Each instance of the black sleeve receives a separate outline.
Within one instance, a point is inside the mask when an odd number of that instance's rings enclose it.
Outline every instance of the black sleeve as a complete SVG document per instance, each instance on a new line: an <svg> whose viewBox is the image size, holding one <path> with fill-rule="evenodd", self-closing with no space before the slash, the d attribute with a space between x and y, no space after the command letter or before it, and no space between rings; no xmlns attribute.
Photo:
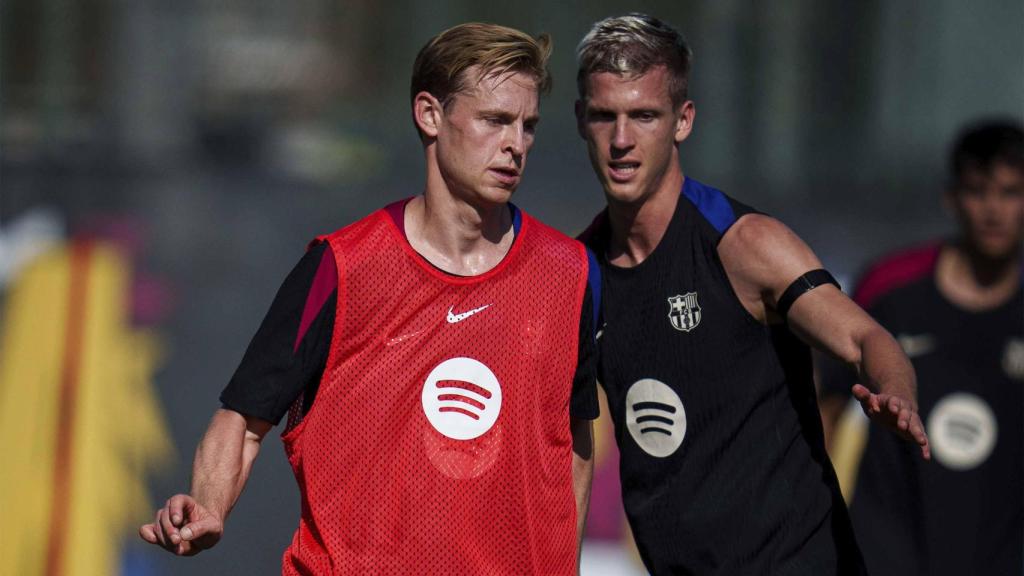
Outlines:
<svg viewBox="0 0 1024 576"><path fill-rule="evenodd" d="M600 411L596 383L597 361L597 351L594 328L595 314L595 304L590 282L586 287L582 308L580 323L577 365L573 381L572 394L570 404L570 415L575 418L589 420L598 418Z"/></svg>
<svg viewBox="0 0 1024 576"><path fill-rule="evenodd" d="M306 310L315 278L324 258L333 258L327 243L321 243L308 250L284 281L230 382L221 393L220 400L224 407L274 423L278 423L298 398L305 393L304 411L308 410L326 364L331 342L337 298L336 275L333 279L333 289L318 311ZM300 328L304 313L312 318L298 342Z"/></svg>

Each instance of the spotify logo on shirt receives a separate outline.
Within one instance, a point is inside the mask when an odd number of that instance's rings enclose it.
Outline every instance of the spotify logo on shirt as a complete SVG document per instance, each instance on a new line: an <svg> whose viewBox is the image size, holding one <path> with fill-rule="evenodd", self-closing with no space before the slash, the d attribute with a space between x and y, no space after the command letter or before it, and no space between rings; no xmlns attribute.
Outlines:
<svg viewBox="0 0 1024 576"><path fill-rule="evenodd" d="M678 396L668 385L653 379L642 379L632 385L626 395L626 420L627 428L635 442L647 453L654 457L663 458L673 454L681 444L686 434L686 417L682 402Z"/></svg>
<svg viewBox="0 0 1024 576"><path fill-rule="evenodd" d="M485 364L470 358L458 357L445 360L432 370L424 383L421 396L422 407L429 422L441 435L458 440L470 440L483 435L494 425L500 412L502 400L501 387L494 373Z"/></svg>
<svg viewBox="0 0 1024 576"><path fill-rule="evenodd" d="M969 470L983 463L991 453L996 443L998 432L996 419L991 409L986 402L976 395L965 393L953 393L941 399L932 410L927 421L927 430L933 453L937 461L948 468L955 470Z"/></svg>

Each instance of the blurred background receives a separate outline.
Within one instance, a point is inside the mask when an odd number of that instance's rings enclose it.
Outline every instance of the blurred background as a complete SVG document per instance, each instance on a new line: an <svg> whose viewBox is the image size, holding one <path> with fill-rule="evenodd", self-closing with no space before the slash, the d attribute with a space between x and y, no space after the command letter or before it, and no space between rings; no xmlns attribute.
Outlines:
<svg viewBox="0 0 1024 576"><path fill-rule="evenodd" d="M191 454L279 284L313 237L344 225L393 200L422 191L422 151L409 115L408 86L414 56L431 35L463 21L489 21L554 36L554 92L542 102L542 124L516 204L570 235L581 231L604 203L574 125L575 45L594 20L635 10L653 13L684 31L696 52L690 92L698 110L695 131L682 147L683 171L785 221L806 240L846 286L867 261L890 249L954 231L941 203L949 142L960 125L984 115L1024 116L1024 4L1020 0L861 2L835 0L590 2L494 4L455 0L430 3L308 0L1 0L0 5L0 315L0 432L7 432L0 512L0 573L15 564L18 574L270 574L279 572L280 558L297 524L299 496L278 439L270 436L220 545L196 559L182 560L138 542L136 528L165 497L188 488ZM604 429L583 571L585 575L638 573L618 506L615 461Z"/></svg>

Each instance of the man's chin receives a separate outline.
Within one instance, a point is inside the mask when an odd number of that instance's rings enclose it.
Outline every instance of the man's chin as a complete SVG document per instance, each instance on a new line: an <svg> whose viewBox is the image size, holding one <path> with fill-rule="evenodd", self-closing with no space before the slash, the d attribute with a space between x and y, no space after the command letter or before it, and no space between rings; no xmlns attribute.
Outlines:
<svg viewBox="0 0 1024 576"><path fill-rule="evenodd" d="M632 205L637 203L642 200L642 194L632 185L625 185L613 182L606 182L604 186L604 190L606 198L609 204L628 205Z"/></svg>
<svg viewBox="0 0 1024 576"><path fill-rule="evenodd" d="M498 205L508 203L513 195L517 187L507 187L495 186L479 191L477 195L480 202L484 204Z"/></svg>
<svg viewBox="0 0 1024 576"><path fill-rule="evenodd" d="M987 260L994 262L1002 262L1012 260L1019 258L1021 251L1020 240L1017 241L1001 242L987 242L985 241L975 242L973 248L976 254Z"/></svg>

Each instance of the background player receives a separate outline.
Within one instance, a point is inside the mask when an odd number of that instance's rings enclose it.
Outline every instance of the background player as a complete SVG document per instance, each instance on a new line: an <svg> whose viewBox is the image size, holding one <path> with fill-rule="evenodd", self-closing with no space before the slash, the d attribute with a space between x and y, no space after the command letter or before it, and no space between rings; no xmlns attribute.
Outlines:
<svg viewBox="0 0 1024 576"><path fill-rule="evenodd" d="M588 259L583 247L529 217L507 202L521 180L537 123L539 94L549 87L547 40L495 25L468 24L449 29L428 42L415 61L411 93L413 117L425 149L425 194L395 204L318 241L285 282L230 385L196 453L191 494L174 496L140 532L144 539L181 555L191 555L218 543L227 516L245 484L264 435L292 406L283 440L303 496L300 526L282 561L284 573L574 573L590 477L590 421L596 414Z"/></svg>
<svg viewBox="0 0 1024 576"><path fill-rule="evenodd" d="M853 489L851 516L871 574L930 575L995 574L1021 573L1024 536L1024 501L1021 494L1024 438L1024 292L1021 287L1021 243L1024 238L1024 133L1018 121L987 121L968 127L956 140L950 159L950 180L944 198L956 216L960 229L957 238L937 241L888 256L870 268L856 289L854 298L899 340L920 378L919 403L935 456L932 462L921 462L901 443L885 432L871 428ZM822 368L822 415L828 425L838 420L856 378L828 362Z"/></svg>
<svg viewBox="0 0 1024 576"><path fill-rule="evenodd" d="M602 263L604 320L599 341L599 378L607 392L619 442L624 503L643 561L653 574L862 574L862 563L824 446L812 380L808 343L836 355L857 370L863 383L855 392L868 414L899 432L928 456L928 442L916 411L913 369L891 336L840 292L811 250L784 225L682 174L677 146L691 134L695 115L694 104L686 98L691 51L677 31L650 16L634 14L597 22L579 45L577 120L592 163L609 205L584 236Z"/></svg>

